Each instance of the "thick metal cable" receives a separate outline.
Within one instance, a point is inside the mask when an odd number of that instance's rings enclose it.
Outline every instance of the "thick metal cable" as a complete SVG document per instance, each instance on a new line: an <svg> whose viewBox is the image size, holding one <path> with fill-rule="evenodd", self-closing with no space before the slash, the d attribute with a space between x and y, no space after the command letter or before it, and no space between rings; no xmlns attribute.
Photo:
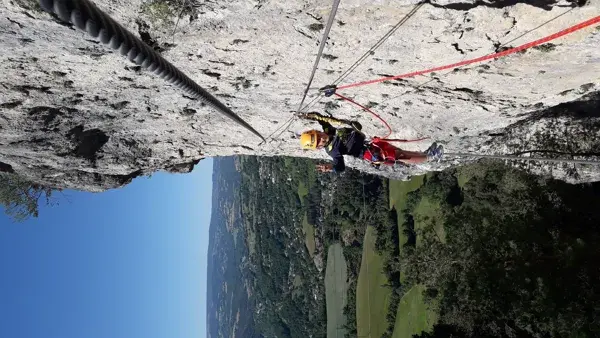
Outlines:
<svg viewBox="0 0 600 338"><path fill-rule="evenodd" d="M231 119L264 140L263 136L230 109L187 76L136 36L118 23L89 0L39 0L40 5L45 11L55 13L61 20L75 25L79 29L98 39L103 43L118 51L130 60L154 73L170 83L180 88L186 93L200 100Z"/></svg>
<svg viewBox="0 0 600 338"><path fill-rule="evenodd" d="M330 31L340 2L340 0L334 0L332 7L325 30L322 37L316 59L315 60L309 80L305 90L304 89L303 97L299 105L298 110L299 113L305 100L311 84L313 80L315 74L318 67L319 62Z"/></svg>

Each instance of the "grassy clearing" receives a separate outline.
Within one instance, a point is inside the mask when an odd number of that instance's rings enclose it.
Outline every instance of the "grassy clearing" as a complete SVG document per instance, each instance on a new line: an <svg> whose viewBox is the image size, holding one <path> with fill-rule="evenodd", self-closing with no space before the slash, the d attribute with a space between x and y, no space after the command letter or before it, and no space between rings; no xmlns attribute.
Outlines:
<svg viewBox="0 0 600 338"><path fill-rule="evenodd" d="M347 302L347 291L348 287L346 283L347 277L347 265L343 253L342 246L338 243L330 245L327 257L327 263L325 279L327 320L327 337L344 337L346 331L344 327L346 323L346 317L343 312Z"/></svg>
<svg viewBox="0 0 600 338"><path fill-rule="evenodd" d="M406 201L408 193L414 191L418 189L423 185L425 175L413 177L410 181L404 181L390 180L389 183L390 204L390 208L394 207L398 211L403 210L406 206Z"/></svg>
<svg viewBox="0 0 600 338"><path fill-rule="evenodd" d="M302 287L303 283L302 279L300 275L296 275L294 278L294 280L292 282L293 287L292 290L292 297L295 298L302 295L302 291L303 291L301 287Z"/></svg>
<svg viewBox="0 0 600 338"><path fill-rule="evenodd" d="M464 166L456 168L456 173L455 175L457 179L459 186L462 190L470 180L474 178L482 178L485 176L486 170L483 169L483 166L475 165L467 165L469 166Z"/></svg>
<svg viewBox="0 0 600 338"><path fill-rule="evenodd" d="M420 284L410 289L402 298L398 307L393 336L395 338L411 338L413 334L417 334L426 331L430 331L437 320L437 304L433 303L429 306L425 303L424 298L422 293L424 289ZM400 240L400 244L403 245L407 239L402 230L404 220L402 211L406 208L407 195L411 192L417 190L423 185L425 179L430 178L431 174L422 176L418 176L407 182L399 181L390 181L389 194L390 192L390 206L396 209L399 217L398 222ZM426 198L423 198L414 209L413 214L415 222L415 229L418 233L419 230L429 226L433 226L441 240L445 242L445 232L443 226L443 217L439 203L433 202ZM417 245L419 245L420 236L417 236Z"/></svg>
<svg viewBox="0 0 600 338"><path fill-rule="evenodd" d="M304 198L307 196L309 191L308 188L304 182L300 181L298 185L298 195L301 201L301 203L304 207L305 203Z"/></svg>
<svg viewBox="0 0 600 338"><path fill-rule="evenodd" d="M423 197L415 208L413 215L415 223L415 230L419 235L419 231L432 226L441 242L445 243L446 236L444 228L444 219L439 202L432 201L425 197ZM421 236L417 235L417 246L420 245Z"/></svg>
<svg viewBox="0 0 600 338"><path fill-rule="evenodd" d="M400 245L404 245L406 243L407 239L402 230L404 219L401 211L405 209L407 200L408 193L419 189L423 185L425 176L414 176L410 181L403 181L389 180L389 192L390 208L394 208L398 214L398 226Z"/></svg>
<svg viewBox="0 0 600 338"><path fill-rule="evenodd" d="M465 188L464 187L472 177L472 176L468 174L465 170L459 170L461 169L457 170L456 179L457 177L458 184L461 189Z"/></svg>
<svg viewBox="0 0 600 338"><path fill-rule="evenodd" d="M305 235L305 244L309 253L311 258L315 256L314 255L316 248L315 235L314 226L308 223L306 213L305 213L303 218L303 222L302 224L303 228L303 232Z"/></svg>
<svg viewBox="0 0 600 338"><path fill-rule="evenodd" d="M356 303L357 331L359 337L380 337L386 330L388 325L386 317L388 311L391 289L384 286L388 282L383 270L383 258L375 252L376 230L370 226L366 230L363 246L363 253L360 271L358 279Z"/></svg>
<svg viewBox="0 0 600 338"><path fill-rule="evenodd" d="M424 331L431 331L438 318L437 309L437 304L433 303L429 306L425 303L423 295L425 287L421 285L416 285L409 290L401 299L397 314L393 338L410 338L414 334L418 334Z"/></svg>

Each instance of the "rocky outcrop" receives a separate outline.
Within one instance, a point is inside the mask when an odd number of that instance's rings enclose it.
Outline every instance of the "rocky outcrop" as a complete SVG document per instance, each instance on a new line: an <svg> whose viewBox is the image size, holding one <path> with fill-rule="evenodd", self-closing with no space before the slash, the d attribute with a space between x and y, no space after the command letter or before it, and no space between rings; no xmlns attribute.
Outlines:
<svg viewBox="0 0 600 338"><path fill-rule="evenodd" d="M207 2L192 0L184 2L165 0L104 1L96 4L231 108L265 136L274 133L271 142L259 145L260 139L99 43L41 10L33 0L4 0L0 8L0 171L18 173L37 182L58 187L98 191L126 184L136 177L159 170L187 172L203 157L243 154L299 156L326 158L323 153L300 151L296 135L315 124L296 120L284 128L300 101L331 5L315 1L270 2L257 0ZM598 99L600 83L599 28L592 26L549 43L508 57L438 73L344 90L343 94L372 107L391 124L396 138L412 138L426 136L444 143L448 152L507 153L529 150L553 151L548 156L564 153L598 156ZM346 79L346 83L417 70L467 59L532 41L598 15L600 1L439 0L422 6L417 13ZM332 82L414 6L417 1L381 1L343 0L313 84L316 88ZM359 119L368 135L382 135L385 130L376 120L344 102L326 97L312 108L349 119ZM526 164L530 169L571 181L599 180L599 166ZM467 158L450 158L440 164L374 169L349 158L349 165L399 179L463 163ZM429 141L403 145L410 149L426 149Z"/></svg>

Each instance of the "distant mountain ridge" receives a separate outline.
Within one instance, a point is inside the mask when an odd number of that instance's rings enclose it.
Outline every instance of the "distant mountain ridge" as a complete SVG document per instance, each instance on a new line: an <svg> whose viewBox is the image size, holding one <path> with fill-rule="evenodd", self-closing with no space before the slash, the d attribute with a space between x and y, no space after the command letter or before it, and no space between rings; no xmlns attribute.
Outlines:
<svg viewBox="0 0 600 338"><path fill-rule="evenodd" d="M239 189L240 183L240 174L236 170L235 161L233 157L214 158L213 171L213 203L209 237L207 283L207 337L235 337L242 338L262 337L255 333L253 317L253 306L243 285L238 282L242 279L241 262L247 254L247 248L244 242L239 240L239 233L234 229L238 229L241 223L239 203L236 204L236 193Z"/></svg>

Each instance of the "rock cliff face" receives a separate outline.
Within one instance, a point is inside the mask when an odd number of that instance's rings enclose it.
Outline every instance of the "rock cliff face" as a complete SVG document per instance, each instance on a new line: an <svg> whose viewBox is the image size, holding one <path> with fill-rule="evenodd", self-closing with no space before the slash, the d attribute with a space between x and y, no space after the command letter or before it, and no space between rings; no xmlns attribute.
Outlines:
<svg viewBox="0 0 600 338"><path fill-rule="evenodd" d="M3 0L0 9L0 171L17 173L41 183L55 186L98 191L122 185L142 174L160 170L187 172L204 157L243 154L298 156L326 158L324 153L300 151L296 135L315 124L296 120L268 143L259 146L260 139L148 72L139 68L108 48L44 12L31 0ZM506 153L531 149L595 155L600 154L600 52L600 30L597 24L535 48L506 57L452 70L345 90L341 93L375 109L391 124L396 138L428 137L445 143L447 152ZM108 0L95 3L221 100L265 136L283 127L297 107L310 73L331 5L321 1L222 0L218 1ZM535 40L600 14L600 0L560 1L545 0L523 1L442 0L423 5L405 24L343 82L350 83L457 62ZM329 85L416 5L416 1L382 1L342 0L312 87ZM312 109L360 121L369 135L383 135L386 131L378 121L347 103L326 97ZM538 165L532 169L570 181L600 180L600 166ZM456 158L437 164L381 169L380 173L397 179L462 163L467 159ZM403 145L409 149L425 149L431 140ZM370 171L362 162L349 159L349 165Z"/></svg>

